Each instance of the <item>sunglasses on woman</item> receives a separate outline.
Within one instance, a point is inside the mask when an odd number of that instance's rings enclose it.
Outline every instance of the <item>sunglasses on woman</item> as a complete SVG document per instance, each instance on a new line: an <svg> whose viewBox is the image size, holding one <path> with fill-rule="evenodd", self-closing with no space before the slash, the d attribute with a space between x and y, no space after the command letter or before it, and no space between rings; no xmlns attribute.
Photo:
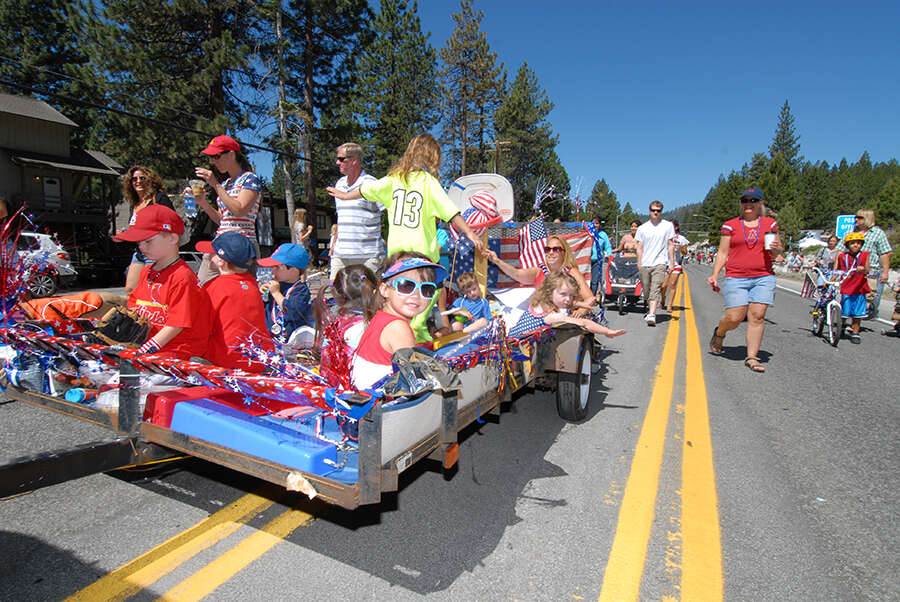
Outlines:
<svg viewBox="0 0 900 602"><path fill-rule="evenodd" d="M149 180L150 179L146 176L135 176L131 178L132 183L133 182L145 182Z"/></svg>
<svg viewBox="0 0 900 602"><path fill-rule="evenodd" d="M419 290L420 297L429 299L433 297L437 291L438 285L433 282L417 282L413 279L402 277L398 277L390 282L391 286L400 294L404 296L411 295L414 291Z"/></svg>
<svg viewBox="0 0 900 602"><path fill-rule="evenodd" d="M557 253L561 253L563 252L563 248L558 246L551 247L549 246L545 246L544 249L545 253L555 252Z"/></svg>

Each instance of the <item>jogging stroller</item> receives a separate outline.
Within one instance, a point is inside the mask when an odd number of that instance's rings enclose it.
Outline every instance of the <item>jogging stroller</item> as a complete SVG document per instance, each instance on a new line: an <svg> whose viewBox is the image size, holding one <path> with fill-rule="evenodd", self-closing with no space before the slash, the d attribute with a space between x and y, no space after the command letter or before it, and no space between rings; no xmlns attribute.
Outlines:
<svg viewBox="0 0 900 602"><path fill-rule="evenodd" d="M615 256L608 261L605 283L605 290L606 298L614 301L620 314L625 315L628 305L635 304L642 300L642 289L638 270L636 257Z"/></svg>

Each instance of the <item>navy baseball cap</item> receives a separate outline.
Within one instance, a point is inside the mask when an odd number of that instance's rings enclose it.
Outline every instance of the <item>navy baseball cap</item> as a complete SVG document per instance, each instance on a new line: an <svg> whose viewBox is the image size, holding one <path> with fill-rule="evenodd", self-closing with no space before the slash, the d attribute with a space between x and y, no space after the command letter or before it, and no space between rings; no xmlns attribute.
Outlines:
<svg viewBox="0 0 900 602"><path fill-rule="evenodd" d="M743 191L741 198L750 198L762 201L765 200L763 192L760 188L751 187Z"/></svg>
<svg viewBox="0 0 900 602"><path fill-rule="evenodd" d="M281 264L289 267L298 268L302 270L308 266L310 259L309 253L305 248L300 245L289 243L284 243L278 247L274 253L268 258L263 258L258 260L258 265L265 267L272 267Z"/></svg>
<svg viewBox="0 0 900 602"><path fill-rule="evenodd" d="M382 280L386 280L403 272L416 269L429 268L434 270L435 276L435 282L441 283L447 278L447 270L442 266L430 261L417 258L406 258L391 265L381 276Z"/></svg>
<svg viewBox="0 0 900 602"><path fill-rule="evenodd" d="M195 244L196 250L205 253L214 253L229 263L240 268L249 269L250 262L256 258L256 250L250 239L236 232L230 231L217 236L213 241L201 241Z"/></svg>

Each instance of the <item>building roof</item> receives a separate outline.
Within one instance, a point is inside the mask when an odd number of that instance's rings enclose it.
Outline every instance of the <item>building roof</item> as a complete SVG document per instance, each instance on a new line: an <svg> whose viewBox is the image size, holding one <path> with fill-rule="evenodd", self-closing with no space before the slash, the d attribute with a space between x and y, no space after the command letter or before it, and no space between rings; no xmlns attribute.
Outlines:
<svg viewBox="0 0 900 602"><path fill-rule="evenodd" d="M79 125L69 119L45 102L25 96L15 95L0 93L0 113L5 113L76 127Z"/></svg>
<svg viewBox="0 0 900 602"><path fill-rule="evenodd" d="M118 176L123 167L100 151L84 151L77 149L73 151L71 157L64 157L4 148L3 150L9 154L13 162L19 164L53 168L71 172Z"/></svg>

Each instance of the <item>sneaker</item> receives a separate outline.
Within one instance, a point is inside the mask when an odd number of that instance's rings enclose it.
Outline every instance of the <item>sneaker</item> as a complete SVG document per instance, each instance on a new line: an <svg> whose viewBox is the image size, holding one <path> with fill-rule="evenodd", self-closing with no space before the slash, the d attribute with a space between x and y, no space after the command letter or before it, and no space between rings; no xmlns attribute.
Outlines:
<svg viewBox="0 0 900 602"><path fill-rule="evenodd" d="M648 314L645 316L645 320L649 326L655 326L656 324L656 318L655 314Z"/></svg>

